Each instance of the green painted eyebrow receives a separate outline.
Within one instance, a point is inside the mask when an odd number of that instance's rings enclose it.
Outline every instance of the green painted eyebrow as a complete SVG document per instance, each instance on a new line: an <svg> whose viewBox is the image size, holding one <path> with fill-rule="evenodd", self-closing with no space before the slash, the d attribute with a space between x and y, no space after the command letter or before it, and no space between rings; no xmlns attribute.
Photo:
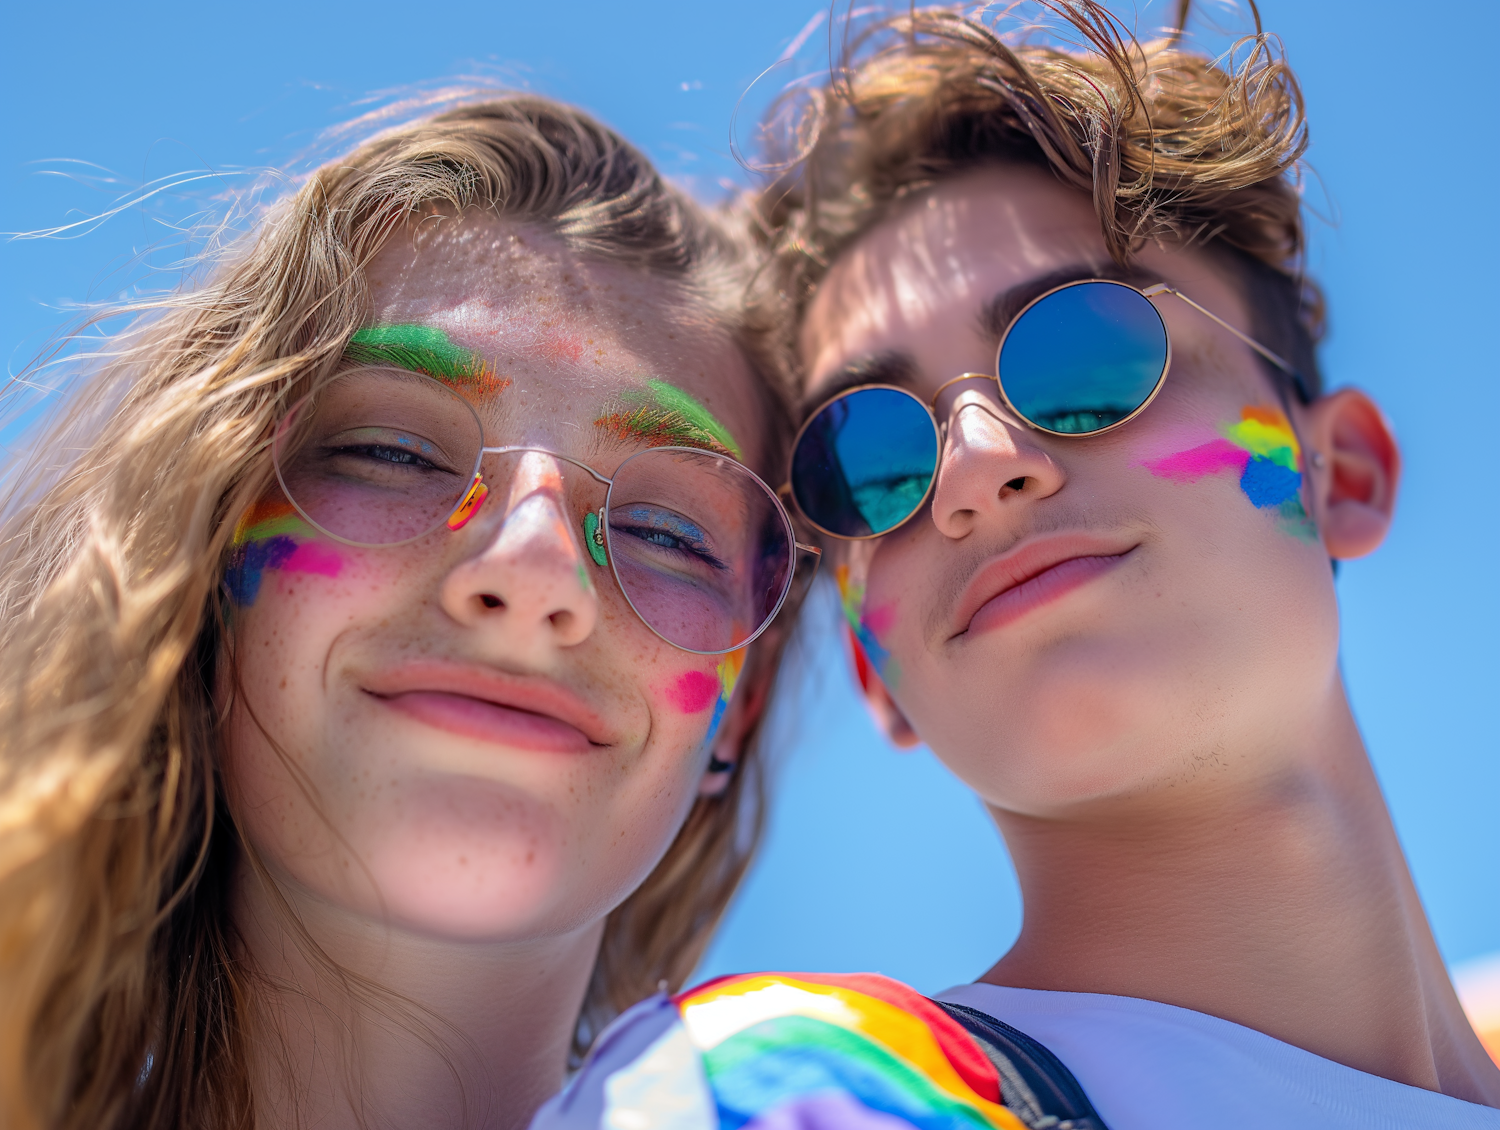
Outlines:
<svg viewBox="0 0 1500 1130"><path fill-rule="evenodd" d="M647 399L643 393L626 394L618 408L607 411L595 420L595 427L623 439L644 442L650 446L682 446L695 447L742 460L742 450L729 431L696 398L664 381L652 379L646 383L654 403L641 403Z"/></svg>
<svg viewBox="0 0 1500 1130"><path fill-rule="evenodd" d="M500 380L494 370L477 354L457 346L440 329L416 324L398 324L362 328L353 334L345 351L346 357L363 364L386 364L421 372L452 385L472 387L485 392L498 392L509 384L509 380Z"/></svg>

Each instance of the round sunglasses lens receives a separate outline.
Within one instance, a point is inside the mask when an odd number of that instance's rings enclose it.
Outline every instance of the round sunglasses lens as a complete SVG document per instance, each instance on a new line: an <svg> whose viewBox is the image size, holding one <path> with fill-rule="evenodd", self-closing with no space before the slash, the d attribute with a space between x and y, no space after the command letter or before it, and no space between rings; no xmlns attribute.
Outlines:
<svg viewBox="0 0 1500 1130"><path fill-rule="evenodd" d="M615 473L609 495L606 532L610 557L623 594L643 621L671 644L694 652L721 653L743 646L776 614L789 587L794 563L794 540L784 511L769 488L752 471L731 460L706 452L652 449L629 458Z"/></svg>
<svg viewBox="0 0 1500 1130"><path fill-rule="evenodd" d="M482 442L482 428L474 411L465 400L433 379L398 369L364 369L342 375L296 406L279 424L273 438L273 459L286 496L320 529L343 541L366 545L386 545L412 540L442 525L470 484Z"/></svg>
<svg viewBox="0 0 1500 1130"><path fill-rule="evenodd" d="M1109 282L1088 282L1068 286L1044 297L1024 311L1008 331L999 351L998 374L1003 393L1017 412L1041 428L1057 433L1084 434L1102 430L1130 416L1149 400L1164 375L1169 354L1166 327L1152 302L1131 287Z"/></svg>
<svg viewBox="0 0 1500 1130"><path fill-rule="evenodd" d="M792 457L791 486L796 503L813 523L836 536L855 538L881 534L901 524L922 504L935 475L939 448L936 428L925 404L907 392L885 388L857 389L827 404L806 424Z"/></svg>

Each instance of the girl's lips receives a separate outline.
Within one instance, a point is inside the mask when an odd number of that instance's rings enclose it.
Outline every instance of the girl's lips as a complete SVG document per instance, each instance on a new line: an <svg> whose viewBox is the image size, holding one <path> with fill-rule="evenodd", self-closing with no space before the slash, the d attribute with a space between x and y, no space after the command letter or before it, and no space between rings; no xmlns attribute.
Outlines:
<svg viewBox="0 0 1500 1130"><path fill-rule="evenodd" d="M1037 608L1057 600L1116 566L1131 554L1133 547L1117 554L1081 554L1058 561L1001 590L977 608L965 628L965 635L991 631L1012 623Z"/></svg>
<svg viewBox="0 0 1500 1130"><path fill-rule="evenodd" d="M461 694L429 690L415 690L387 695L372 695L381 701L423 723L458 735L505 746L542 752L583 753L592 750L593 744L583 731L554 717Z"/></svg>

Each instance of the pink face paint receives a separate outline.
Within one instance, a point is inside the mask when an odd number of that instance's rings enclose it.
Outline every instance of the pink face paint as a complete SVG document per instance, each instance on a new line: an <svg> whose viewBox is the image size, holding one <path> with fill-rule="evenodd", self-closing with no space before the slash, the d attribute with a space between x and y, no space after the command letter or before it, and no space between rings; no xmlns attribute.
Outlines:
<svg viewBox="0 0 1500 1130"><path fill-rule="evenodd" d="M346 560L344 555L335 550L314 542L299 544L281 566L282 571L336 577L341 573Z"/></svg>
<svg viewBox="0 0 1500 1130"><path fill-rule="evenodd" d="M1300 445L1289 420L1279 408L1247 406L1241 410L1240 420L1223 423L1219 429L1221 437L1185 450L1140 462L1155 476L1186 484L1230 468L1238 472L1240 488L1256 508L1275 508L1282 529L1304 541L1317 542L1317 531L1299 498L1302 482Z"/></svg>
<svg viewBox="0 0 1500 1130"><path fill-rule="evenodd" d="M1200 446L1143 463L1154 475L1179 482L1193 482L1205 476L1230 468L1242 473L1250 457L1250 453L1223 439L1216 439Z"/></svg>
<svg viewBox="0 0 1500 1130"><path fill-rule="evenodd" d="M689 671L675 680L667 690L666 697L683 714L698 714L708 709L720 695L722 681L714 675L700 671Z"/></svg>
<svg viewBox="0 0 1500 1130"><path fill-rule="evenodd" d="M897 607L895 601L872 609L863 609L860 618L861 625L878 636L887 632L894 627L896 621Z"/></svg>

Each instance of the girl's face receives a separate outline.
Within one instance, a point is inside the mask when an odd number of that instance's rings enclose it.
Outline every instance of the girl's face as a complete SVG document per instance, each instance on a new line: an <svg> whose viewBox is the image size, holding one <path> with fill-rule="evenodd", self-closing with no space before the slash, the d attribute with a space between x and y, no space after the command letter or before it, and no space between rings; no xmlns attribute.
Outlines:
<svg viewBox="0 0 1500 1130"><path fill-rule="evenodd" d="M232 641L239 682L229 720L226 769L233 813L257 851L288 892L438 937L495 941L543 939L588 927L622 901L663 857L701 786L710 749L737 721L728 704L742 656L691 655L662 641L630 610L608 568L595 563L570 488L579 473L547 455L509 456L478 514L457 532L444 527L409 545L365 550L334 542L299 520L277 488L241 522L229 585L236 599ZM376 356L441 378L475 404L492 445L536 445L582 459L607 476L630 454L656 443L738 447L747 465L759 466L765 440L753 377L736 347L681 290L635 269L580 258L547 233L485 214L428 219L390 242L368 267L372 327L398 327L359 337ZM695 427L661 438L683 393L707 411Z"/></svg>

